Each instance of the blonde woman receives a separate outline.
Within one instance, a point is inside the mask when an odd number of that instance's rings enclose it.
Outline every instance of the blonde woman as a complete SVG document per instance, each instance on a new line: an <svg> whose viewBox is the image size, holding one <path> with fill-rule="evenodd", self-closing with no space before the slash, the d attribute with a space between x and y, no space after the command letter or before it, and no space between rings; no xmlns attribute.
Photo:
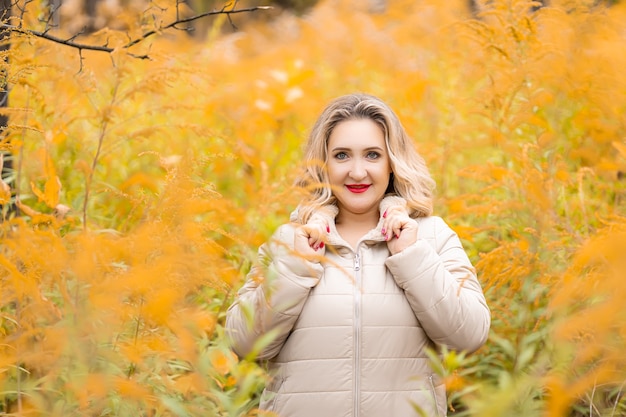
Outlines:
<svg viewBox="0 0 626 417"><path fill-rule="evenodd" d="M252 269L236 300L228 311L226 324L235 352L241 356L252 354L256 359L266 361L273 378L263 392L260 408L284 417L348 416L353 417L410 416L419 411L428 416L446 416L445 387L429 365L426 349L444 345L451 349L472 352L486 341L490 324L490 313L474 270L457 236L441 218L432 216L432 195L434 184L423 161L392 109L379 99L370 95L354 94L337 98L324 109L311 131L305 150L306 170L297 184L309 192L290 222L278 228L271 240L259 249L259 264Z"/></svg>

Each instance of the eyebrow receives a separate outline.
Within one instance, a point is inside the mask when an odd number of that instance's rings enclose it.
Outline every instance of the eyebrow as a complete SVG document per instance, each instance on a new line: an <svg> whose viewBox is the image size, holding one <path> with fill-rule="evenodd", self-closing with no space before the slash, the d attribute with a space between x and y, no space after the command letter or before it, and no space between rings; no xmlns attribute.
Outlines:
<svg viewBox="0 0 626 417"><path fill-rule="evenodd" d="M332 149L331 152L342 151L349 151L353 150L351 148L341 147L336 147ZM370 151L375 150L380 151L384 151L384 149L380 147L376 146L372 147L369 147L362 150L365 151Z"/></svg>

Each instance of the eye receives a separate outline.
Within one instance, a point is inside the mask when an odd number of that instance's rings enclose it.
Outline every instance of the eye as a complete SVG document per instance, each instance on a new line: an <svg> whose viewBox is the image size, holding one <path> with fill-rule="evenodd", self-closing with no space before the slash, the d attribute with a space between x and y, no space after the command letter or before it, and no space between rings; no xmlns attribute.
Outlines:
<svg viewBox="0 0 626 417"><path fill-rule="evenodd" d="M381 155L379 152L373 151L371 151L367 153L366 157L369 159L374 159L372 160L378 159L382 156Z"/></svg>
<svg viewBox="0 0 626 417"><path fill-rule="evenodd" d="M334 157L339 160L344 160L348 158L348 157L347 153L342 151L335 154Z"/></svg>

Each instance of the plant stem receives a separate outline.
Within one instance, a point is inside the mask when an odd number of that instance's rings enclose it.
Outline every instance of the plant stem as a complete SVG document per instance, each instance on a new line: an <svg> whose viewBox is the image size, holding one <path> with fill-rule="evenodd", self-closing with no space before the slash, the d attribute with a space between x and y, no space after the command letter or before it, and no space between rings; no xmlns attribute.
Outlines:
<svg viewBox="0 0 626 417"><path fill-rule="evenodd" d="M136 325L134 335L133 345L136 346L138 341L139 330L140 326L141 320L142 309L144 301L144 297L142 295L140 298L139 308L136 320ZM127 378L130 379L130 378L134 373L136 368L135 364L131 362L127 374Z"/></svg>
<svg viewBox="0 0 626 417"><path fill-rule="evenodd" d="M103 143L105 138L111 115L110 113L115 103L119 85L119 79L114 87L110 105L108 111L102 116L102 127L100 131L96 153L92 162L92 165L85 186L85 195L82 212L83 222L83 230L87 230L87 210L91 187L95 170L97 166L102 149Z"/></svg>

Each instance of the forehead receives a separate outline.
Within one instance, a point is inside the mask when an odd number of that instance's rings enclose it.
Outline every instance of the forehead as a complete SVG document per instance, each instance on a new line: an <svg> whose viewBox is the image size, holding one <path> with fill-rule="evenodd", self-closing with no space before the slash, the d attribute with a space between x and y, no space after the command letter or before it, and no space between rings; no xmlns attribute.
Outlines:
<svg viewBox="0 0 626 417"><path fill-rule="evenodd" d="M338 123L330 134L327 147L331 151L336 148L363 149L373 147L378 147L385 150L386 148L384 133L380 126L375 122L370 119L351 119Z"/></svg>

